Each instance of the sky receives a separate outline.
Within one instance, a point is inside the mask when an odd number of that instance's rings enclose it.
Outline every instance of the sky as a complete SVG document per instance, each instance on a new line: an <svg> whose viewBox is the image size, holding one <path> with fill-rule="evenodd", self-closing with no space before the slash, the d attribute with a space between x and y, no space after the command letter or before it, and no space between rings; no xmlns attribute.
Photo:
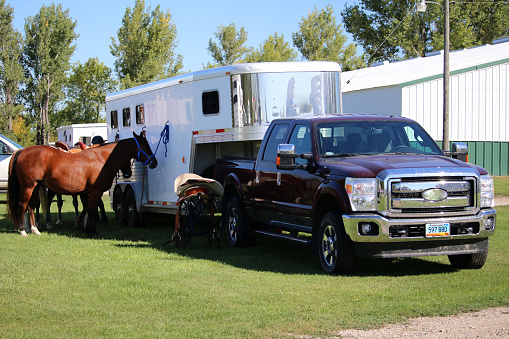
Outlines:
<svg viewBox="0 0 509 339"><path fill-rule="evenodd" d="M209 39L216 41L214 34L219 25L227 26L234 22L238 31L243 26L248 34L247 46L258 48L261 43L276 32L283 37L293 48L292 33L298 31L301 20L314 10L315 5L318 10L325 9L328 4L332 4L337 24L341 23L341 12L344 8L346 1L320 0L260 0L239 2L222 0L210 1L163 1L145 0L146 9L150 6L153 11L158 4L163 12L169 9L173 21L176 26L178 43L174 53L183 55L184 71L196 71L213 59L207 49ZM116 37L127 7L134 8L135 0L124 1L116 0L59 0L52 1L44 0L5 0L14 10L13 27L24 35L25 18L36 15L42 5L61 4L64 10L69 10L69 16L78 23L74 31L80 35L76 42L77 48L71 60L74 63L80 61L83 65L90 57L96 57L113 71L115 58L110 54L111 37ZM353 43L352 37L343 30L344 34L349 38L348 42ZM352 0L348 4L354 4Z"/></svg>

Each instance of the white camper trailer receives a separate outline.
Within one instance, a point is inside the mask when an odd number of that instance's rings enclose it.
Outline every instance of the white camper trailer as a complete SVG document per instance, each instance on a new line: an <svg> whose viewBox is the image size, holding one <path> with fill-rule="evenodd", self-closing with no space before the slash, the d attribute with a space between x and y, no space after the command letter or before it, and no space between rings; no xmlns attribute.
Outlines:
<svg viewBox="0 0 509 339"><path fill-rule="evenodd" d="M58 140L65 142L69 147L73 147L78 141L80 141L87 145L91 145L92 139L96 136L101 136L105 141L107 138L107 123L88 123L86 124L75 124L63 126L57 128L57 132Z"/></svg>
<svg viewBox="0 0 509 339"><path fill-rule="evenodd" d="M158 165L155 169L148 169L138 162L134 164L132 177L124 181L120 178L114 182L110 191L111 202L117 221L133 225L139 222L138 212L145 211L176 213L178 198L174 191L174 180L183 173L193 173L206 177L212 177L216 159L226 156L256 157L258 150L267 127L274 118L308 114L341 113L340 66L333 62L282 62L269 63L240 64L189 73L111 94L106 97L108 140L132 138L132 132L140 133L144 128L153 152L159 147L156 154ZM161 133L166 125L170 131L166 146L161 139Z"/></svg>

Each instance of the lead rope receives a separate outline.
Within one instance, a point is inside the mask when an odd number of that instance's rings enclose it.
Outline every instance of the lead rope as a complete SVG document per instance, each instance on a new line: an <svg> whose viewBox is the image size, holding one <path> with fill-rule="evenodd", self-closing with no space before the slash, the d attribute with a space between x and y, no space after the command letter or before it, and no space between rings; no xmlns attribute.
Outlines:
<svg viewBox="0 0 509 339"><path fill-rule="evenodd" d="M155 151L147 160L144 164L143 168L142 181L142 190L140 204L140 226L143 225L143 214L141 208L143 200L144 194L144 186L146 170L147 165L151 163L153 158L155 158L155 154L156 154L158 149L161 142L162 140L165 147L165 157L167 157L167 145L169 141L169 125L166 121L165 126L160 134L160 138ZM140 149L138 152L138 160L139 158Z"/></svg>

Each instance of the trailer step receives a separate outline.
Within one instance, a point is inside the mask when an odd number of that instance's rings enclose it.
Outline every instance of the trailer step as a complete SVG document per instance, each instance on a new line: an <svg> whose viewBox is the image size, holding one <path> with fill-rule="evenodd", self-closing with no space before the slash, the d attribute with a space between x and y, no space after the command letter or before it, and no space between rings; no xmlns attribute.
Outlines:
<svg viewBox="0 0 509 339"><path fill-rule="evenodd" d="M308 246L312 246L312 241L309 239L305 239L296 237L289 234L284 234L261 230L256 230L255 233L262 236L275 238L296 243Z"/></svg>

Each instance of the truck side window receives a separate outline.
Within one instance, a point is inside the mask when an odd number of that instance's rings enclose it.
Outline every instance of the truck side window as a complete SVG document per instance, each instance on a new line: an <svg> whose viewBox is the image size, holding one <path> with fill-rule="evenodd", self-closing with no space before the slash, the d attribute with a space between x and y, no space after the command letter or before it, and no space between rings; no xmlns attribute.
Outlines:
<svg viewBox="0 0 509 339"><path fill-rule="evenodd" d="M289 143L295 145L295 153L297 154L308 153L312 153L312 146L311 139L310 130L309 126L305 125L296 125L291 135ZM300 165L306 164L307 160L305 159L298 158L294 160Z"/></svg>
<svg viewBox="0 0 509 339"><path fill-rule="evenodd" d="M266 145L262 159L264 161L276 161L277 153L277 148L279 144L281 144L288 128L288 124L279 124L274 126L272 130Z"/></svg>

